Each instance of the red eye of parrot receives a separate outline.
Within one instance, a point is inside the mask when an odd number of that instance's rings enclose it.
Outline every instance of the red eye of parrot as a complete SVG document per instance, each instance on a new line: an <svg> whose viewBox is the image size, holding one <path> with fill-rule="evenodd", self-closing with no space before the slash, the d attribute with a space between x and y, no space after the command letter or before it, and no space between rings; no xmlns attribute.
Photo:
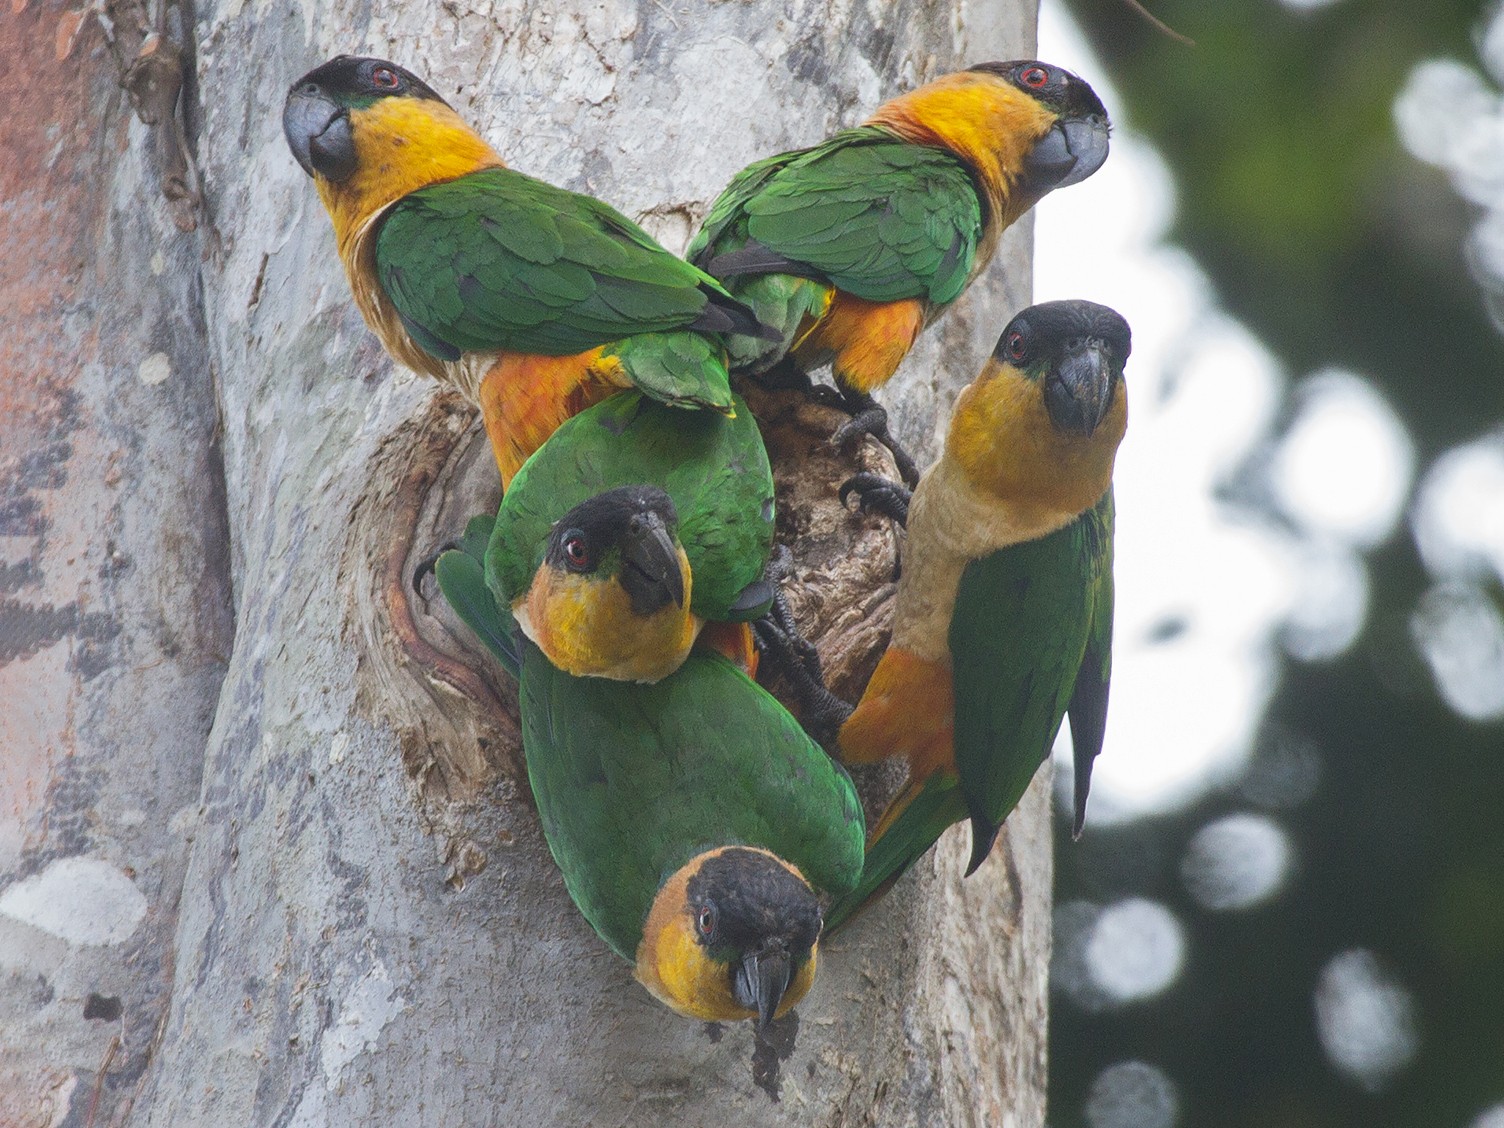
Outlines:
<svg viewBox="0 0 1504 1128"><path fill-rule="evenodd" d="M707 938L713 934L716 922L713 908L706 906L701 909L698 915L697 925L701 934Z"/></svg>
<svg viewBox="0 0 1504 1128"><path fill-rule="evenodd" d="M371 79L374 85L382 89L393 90L399 86L399 79L397 75L391 68L379 67L372 70Z"/></svg>
<svg viewBox="0 0 1504 1128"><path fill-rule="evenodd" d="M1027 350L1024 338L1021 332L1016 331L1008 335L1006 343L1006 349L1009 357L1015 360L1022 360Z"/></svg>
<svg viewBox="0 0 1504 1128"><path fill-rule="evenodd" d="M1025 86L1036 89L1044 87L1049 82L1049 73L1045 68L1036 66L1023 71L1020 77Z"/></svg>
<svg viewBox="0 0 1504 1128"><path fill-rule="evenodd" d="M583 569L589 565L589 554L584 538L575 534L564 541L563 548L566 561L573 567Z"/></svg>

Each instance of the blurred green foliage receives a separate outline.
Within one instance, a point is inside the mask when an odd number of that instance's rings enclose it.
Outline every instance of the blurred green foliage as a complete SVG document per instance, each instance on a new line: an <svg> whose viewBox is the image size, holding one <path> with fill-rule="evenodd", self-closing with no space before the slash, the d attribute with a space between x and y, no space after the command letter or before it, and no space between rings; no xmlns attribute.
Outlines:
<svg viewBox="0 0 1504 1128"><path fill-rule="evenodd" d="M1271 811L1295 842L1299 869L1278 899L1250 911L1209 913L1182 888L1177 865L1191 836L1211 818L1258 807L1231 787L1184 813L1087 833L1079 845L1059 831L1057 903L1149 895L1174 909L1187 929L1187 966L1174 987L1151 1001L1090 1015L1057 993L1051 1019L1051 1126L1086 1125L1083 1105L1095 1075L1112 1062L1138 1058L1166 1070L1179 1089L1181 1128L1467 1128L1482 1109L1504 1102L1504 726L1460 719L1441 701L1410 637L1409 618L1429 580L1404 521L1389 540L1367 555L1371 604L1365 631L1341 658L1320 664L1288 663L1265 728L1310 739L1319 750L1323 775L1314 796L1292 811ZM1217 287L1220 300L1297 375L1332 364L1369 377L1410 428L1421 474L1436 455L1504 421L1504 349L1489 320L1461 249L1473 218L1441 173L1407 156L1396 137L1392 105L1416 62L1441 55L1477 64L1474 31L1490 11L1475 0L1344 0L1309 12L1251 0L1147 0L1155 15L1197 42L1191 48L1162 35L1119 0L1070 0L1069 5L1125 101L1121 114L1159 149L1177 179L1178 209L1170 238L1192 253ZM1353 947L1370 948L1415 996L1421 1047L1415 1061L1375 1094L1332 1069L1317 1039L1312 989L1330 957Z"/></svg>

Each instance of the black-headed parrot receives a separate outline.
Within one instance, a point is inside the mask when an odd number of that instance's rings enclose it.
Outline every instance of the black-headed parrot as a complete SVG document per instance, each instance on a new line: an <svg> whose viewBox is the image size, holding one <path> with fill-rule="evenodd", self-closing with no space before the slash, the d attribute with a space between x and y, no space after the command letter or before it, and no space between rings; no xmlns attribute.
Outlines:
<svg viewBox="0 0 1504 1128"><path fill-rule="evenodd" d="M654 682L677 669L707 624L715 624L705 641L749 667L754 663L749 622L767 613L775 588L763 579L774 534L774 483L756 420L737 396L734 416L675 410L634 391L620 393L568 420L520 469L504 496L486 557L486 579L500 603L512 612L520 628L558 667L574 675Z"/></svg>
<svg viewBox="0 0 1504 1128"><path fill-rule="evenodd" d="M1009 323L983 371L959 396L942 456L924 475L911 500L904 489L863 474L842 489L861 491L863 504L880 508L895 501L908 529L890 644L855 710L839 729L838 752L847 763L869 763L900 755L908 760L909 780L872 830L861 887L831 910L832 927L887 888L953 824L969 818L973 834L969 874L989 855L999 829L1049 754L1063 719L1069 714L1074 746L1076 835L1082 827L1093 760L1102 746L1108 698L1113 608L1111 476L1128 417L1123 369L1131 348L1130 328L1119 314L1104 306L1080 300L1044 303L1024 310Z"/></svg>
<svg viewBox="0 0 1504 1128"><path fill-rule="evenodd" d="M720 654L696 652L673 674L650 685L570 675L558 670L535 646L513 634L505 613L484 583L478 551L488 519L477 518L458 549L441 555L435 570L446 599L519 678L523 741L529 778L547 840L575 904L608 946L635 966L636 978L677 1013L709 1021L754 1019L760 1029L802 1000L816 975L824 902L853 890L863 870L863 812L851 781L777 701Z"/></svg>
<svg viewBox="0 0 1504 1128"><path fill-rule="evenodd" d="M890 439L885 414L870 395L892 376L922 329L958 298L989 262L1005 229L1050 191L1083 181L1108 157L1109 116L1089 84L1061 68L1034 60L987 63L939 79L884 104L863 126L838 133L819 145L758 161L739 173L716 201L687 254L779 333L777 340L730 337L733 370L761 373L782 362L804 375L827 363L854 419L835 434L840 443L870 432L893 448L906 482L914 483L916 467Z"/></svg>
<svg viewBox="0 0 1504 1128"><path fill-rule="evenodd" d="M480 406L504 482L564 419L618 389L634 386L666 404L728 413L732 410L723 333L767 333L714 279L665 250L645 231L607 204L506 169L499 155L426 83L400 66L384 60L339 55L292 84L284 108L284 131L296 160L313 179L330 218L354 297L367 322L396 361L457 388Z"/></svg>

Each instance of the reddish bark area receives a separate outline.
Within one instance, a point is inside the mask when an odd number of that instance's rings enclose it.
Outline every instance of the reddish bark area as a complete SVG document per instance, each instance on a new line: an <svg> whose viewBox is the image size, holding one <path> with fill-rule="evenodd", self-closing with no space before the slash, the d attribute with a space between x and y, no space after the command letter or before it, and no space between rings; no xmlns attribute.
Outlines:
<svg viewBox="0 0 1504 1128"><path fill-rule="evenodd" d="M199 236L183 234L162 196L154 139L136 122L92 6L45 0L1 0L0 57L6 60L6 105L0 116L0 425L0 952L0 1025L8 1034L0 1063L0 1124L109 1123L129 1107L165 1012L190 817L197 804L203 752L232 635L222 478L215 441L214 397L197 309Z"/></svg>
<svg viewBox="0 0 1504 1128"><path fill-rule="evenodd" d="M97 177L101 140L91 91L114 75L96 24L81 27L76 15L60 3L15 4L0 28L0 57L7 59L9 107L0 120L0 200L0 323L0 576L0 699L9 702L0 716L0 867L12 859L33 826L56 761L74 751L67 665L71 645L109 633L108 618L80 605L79 553L55 551L69 530L57 522L57 505L86 448L98 449L71 385L79 371L100 349L95 333L77 341L61 330L78 310L93 243L105 216L107 183Z"/></svg>

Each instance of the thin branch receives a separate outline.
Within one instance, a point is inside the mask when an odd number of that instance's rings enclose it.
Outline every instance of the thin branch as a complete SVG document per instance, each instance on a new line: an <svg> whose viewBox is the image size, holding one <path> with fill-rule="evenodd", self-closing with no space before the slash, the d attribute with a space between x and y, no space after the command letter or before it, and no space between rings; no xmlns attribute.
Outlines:
<svg viewBox="0 0 1504 1128"><path fill-rule="evenodd" d="M1185 45L1192 47L1196 46L1195 41L1172 28L1153 14L1138 0L1122 0L1126 5L1138 14L1152 26L1165 35Z"/></svg>

